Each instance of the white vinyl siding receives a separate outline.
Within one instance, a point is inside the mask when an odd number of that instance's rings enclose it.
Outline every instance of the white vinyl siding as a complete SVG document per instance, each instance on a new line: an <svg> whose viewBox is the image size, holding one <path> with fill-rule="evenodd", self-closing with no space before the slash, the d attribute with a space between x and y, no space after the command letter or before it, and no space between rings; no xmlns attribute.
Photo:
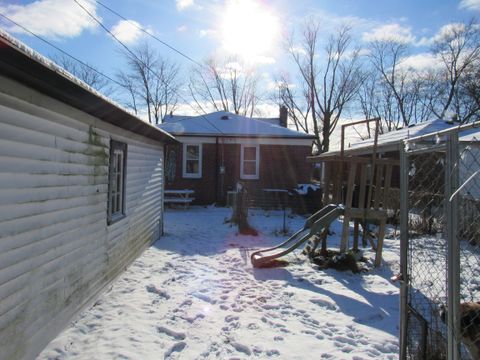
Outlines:
<svg viewBox="0 0 480 360"><path fill-rule="evenodd" d="M202 178L202 144L193 144L183 143L183 178Z"/></svg>
<svg viewBox="0 0 480 360"><path fill-rule="evenodd" d="M163 173L163 144L148 139L113 126L21 86L7 79L0 78L0 346L1 359L31 359L71 321L72 317L86 305L151 243L159 237L162 225ZM127 144L128 157L125 180L124 206L127 217L108 226L108 182L111 139ZM4 93L18 90L28 102Z"/></svg>
<svg viewBox="0 0 480 360"><path fill-rule="evenodd" d="M241 179L259 179L259 161L260 163L259 154L259 145L255 145L241 144L241 150L240 169Z"/></svg>

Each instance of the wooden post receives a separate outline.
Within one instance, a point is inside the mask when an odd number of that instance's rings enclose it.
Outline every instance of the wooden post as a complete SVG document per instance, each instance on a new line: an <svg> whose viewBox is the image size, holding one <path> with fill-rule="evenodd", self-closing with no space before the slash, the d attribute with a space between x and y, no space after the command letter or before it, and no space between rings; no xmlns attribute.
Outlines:
<svg viewBox="0 0 480 360"><path fill-rule="evenodd" d="M325 206L330 203L330 198L329 200L330 194L330 190L331 170L332 165L329 161L324 163L325 167L325 170L323 187L322 192L323 190L322 199L323 197L323 202L322 207Z"/></svg>
<svg viewBox="0 0 480 360"><path fill-rule="evenodd" d="M332 174L332 177L334 181L333 186L333 202L337 204L341 203L342 201L342 183L341 170L343 166L343 162L339 162L331 165L337 165L334 167L335 173L336 174Z"/></svg>
<svg viewBox="0 0 480 360"><path fill-rule="evenodd" d="M383 165L378 164L377 167L376 177L375 182L374 203L374 204L373 208L377 210L379 208L381 196L382 185Z"/></svg>
<svg viewBox="0 0 480 360"><path fill-rule="evenodd" d="M367 164L361 164L361 171L360 182L359 197L358 201L359 201L358 207L365 210L368 205L367 206L365 196L366 198L367 176ZM366 247L367 245L366 237L367 235L365 223L365 219L363 219L362 244L363 247Z"/></svg>
<svg viewBox="0 0 480 360"><path fill-rule="evenodd" d="M351 209L352 205L353 195L355 180L356 171L357 163L351 163L350 168L347 186L347 192L345 204L345 209ZM349 238L349 224L350 218L347 210L344 215L343 224L342 236L341 240L340 251L342 253L347 251L349 246L348 242Z"/></svg>
<svg viewBox="0 0 480 360"><path fill-rule="evenodd" d="M385 238L386 217L380 221L377 245L375 261L375 267L377 267L381 265L382 255L384 236Z"/></svg>
<svg viewBox="0 0 480 360"><path fill-rule="evenodd" d="M387 210L390 206L391 205L389 201L390 198L389 193L391 185L391 181L392 175L393 166L389 163L386 167L386 171L383 189L383 195L382 206L384 210Z"/></svg>
<svg viewBox="0 0 480 360"><path fill-rule="evenodd" d="M354 252L356 252L358 251L359 239L359 221L360 220L356 219L354 221L354 227L353 244L353 248Z"/></svg>

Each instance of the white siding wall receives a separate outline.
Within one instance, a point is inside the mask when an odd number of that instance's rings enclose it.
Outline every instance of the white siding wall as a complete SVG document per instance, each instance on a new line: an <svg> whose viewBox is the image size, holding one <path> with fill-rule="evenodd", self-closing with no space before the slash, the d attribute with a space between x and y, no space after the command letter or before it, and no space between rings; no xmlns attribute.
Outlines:
<svg viewBox="0 0 480 360"><path fill-rule="evenodd" d="M470 144L466 150L464 145L460 144L463 151L461 163L460 168L460 185L464 184L473 174L480 170L480 145L476 145ZM461 193L464 195L468 195L477 201L480 200L480 174L477 174L465 185Z"/></svg>
<svg viewBox="0 0 480 360"><path fill-rule="evenodd" d="M57 334L80 309L90 302L101 289L116 276L152 242L158 238L162 223L163 165L163 145L112 126L0 77L0 359L32 359ZM109 146L111 138L128 143L126 195L126 218L107 227L107 203Z"/></svg>

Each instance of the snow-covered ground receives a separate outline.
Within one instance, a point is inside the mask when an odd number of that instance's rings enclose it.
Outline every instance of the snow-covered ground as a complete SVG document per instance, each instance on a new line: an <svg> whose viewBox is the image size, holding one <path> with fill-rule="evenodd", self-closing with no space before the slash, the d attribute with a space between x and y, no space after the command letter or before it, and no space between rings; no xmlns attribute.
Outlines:
<svg viewBox="0 0 480 360"><path fill-rule="evenodd" d="M239 359L247 358L300 359L398 359L399 290L387 280L398 270L399 240L389 239L385 241L384 262L381 268L358 274L332 270L322 271L307 261L299 251L284 258L291 263L285 268L253 269L249 260L249 251L277 244L286 238L281 233L283 222L283 212L250 211L249 221L260 233L258 237L237 235L236 228L223 223L231 213L230 209L193 207L187 210L167 210L165 217L166 234L133 263L93 306L82 313L40 354L39 359ZM304 218L299 216L287 216L287 227L292 232L303 226ZM336 234L341 233L341 223L337 222L332 226ZM329 237L330 246L338 242L338 234Z"/></svg>

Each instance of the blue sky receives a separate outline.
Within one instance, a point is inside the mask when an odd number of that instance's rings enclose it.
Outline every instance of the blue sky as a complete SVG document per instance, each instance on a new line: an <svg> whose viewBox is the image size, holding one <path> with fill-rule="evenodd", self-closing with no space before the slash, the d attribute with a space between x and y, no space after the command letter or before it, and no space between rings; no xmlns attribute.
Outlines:
<svg viewBox="0 0 480 360"><path fill-rule="evenodd" d="M281 42L293 31L300 31L302 22L309 17L319 20L325 34L346 21L355 28L355 35L360 43L380 37L394 36L411 45L412 62L420 63L429 59L424 56L432 39L444 26L480 15L480 0L401 0L294 0L164 0L160 1L138 0L100 0L104 4L150 31L163 40L200 62L213 55L224 56L238 52L246 56L246 60L256 66L266 82L271 81L279 72L292 71L291 64ZM0 12L78 58L95 66L112 77L124 64L117 43L102 29L72 0L0 1ZM128 46L133 47L145 38L132 26L109 12L93 0L77 0L102 21L104 25L119 36ZM1 27L47 57L53 56L58 52L1 18ZM163 56L182 65L185 77L192 64L177 54L157 42L151 42Z"/></svg>

